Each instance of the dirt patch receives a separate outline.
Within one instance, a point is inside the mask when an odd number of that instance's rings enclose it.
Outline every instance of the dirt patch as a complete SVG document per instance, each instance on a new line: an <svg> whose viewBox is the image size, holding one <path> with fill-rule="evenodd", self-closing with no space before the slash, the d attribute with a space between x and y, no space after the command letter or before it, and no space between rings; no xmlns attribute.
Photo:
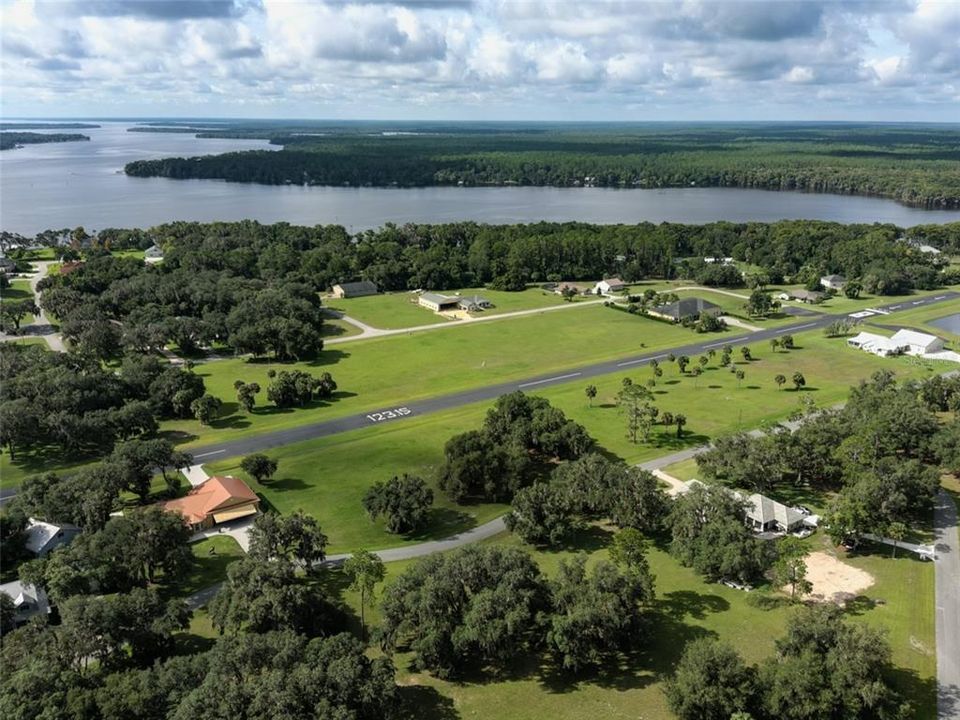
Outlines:
<svg viewBox="0 0 960 720"><path fill-rule="evenodd" d="M847 564L827 553L818 551L810 554L806 557L807 571L807 579L814 586L807 599L845 604L875 583L873 576L862 570Z"/></svg>

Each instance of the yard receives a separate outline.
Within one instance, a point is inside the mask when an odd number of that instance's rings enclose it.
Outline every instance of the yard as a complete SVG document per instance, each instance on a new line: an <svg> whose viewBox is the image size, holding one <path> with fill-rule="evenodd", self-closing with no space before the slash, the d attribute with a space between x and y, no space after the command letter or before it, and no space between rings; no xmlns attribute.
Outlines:
<svg viewBox="0 0 960 720"><path fill-rule="evenodd" d="M15 279L10 282L10 286L0 293L0 302L17 302L34 298L33 292L30 285L30 281L26 279ZM34 321L34 316L30 313L26 313L21 322L21 326L28 325Z"/></svg>
<svg viewBox="0 0 960 720"><path fill-rule="evenodd" d="M501 675L469 677L460 682L446 682L409 668L410 654L395 655L402 695L413 705L415 716L429 720L462 717L521 720L630 717L651 720L671 719L662 690L664 677L670 674L688 640L711 636L733 644L748 663L761 663L775 653L774 640L783 634L791 609L785 602L770 603L768 609L755 601L758 591L751 594L703 581L695 572L681 566L659 546L647 553L656 582L657 597L650 636L618 664L604 666L602 670L573 677L555 671L545 658L534 655L518 658L516 664ZM897 669L893 682L916 705L916 719L932 717L935 705L934 670L933 564L882 554L840 559L873 575L875 583L847 607L853 620L887 628ZM554 575L561 560L579 551L587 552L591 563L606 557L611 534L606 528L592 527L575 538L566 550L532 553L546 574ZM347 580L334 571L325 583L329 591L352 611L354 633L359 629L358 597L346 588ZM410 566L411 562L388 563L385 585ZM208 621L201 612L192 630L199 638L207 634ZM501 545L521 546L516 537L506 534L488 541ZM375 628L380 622L376 606L365 611L368 627ZM922 595L926 600L917 604L915 595ZM375 595L382 597L382 586Z"/></svg>
<svg viewBox="0 0 960 720"><path fill-rule="evenodd" d="M435 469L442 461L444 444L450 436L479 426L487 405L476 405L441 414L411 418L406 421L285 446L268 454L280 462L275 479L265 483L256 483L240 470L238 457L204 465L210 474L233 474L244 478L269 506L285 514L301 509L317 518L330 540L329 552L336 553L364 548L380 549L447 537L496 517L507 510L502 504L458 506L448 500L435 486ZM371 522L362 508L363 495L371 485L402 473L422 475L434 488L435 498L429 526L419 533L409 537L393 535L385 531L382 521Z"/></svg>
<svg viewBox="0 0 960 720"><path fill-rule="evenodd" d="M396 329L441 323L451 321L417 304L418 296L415 292L397 292L364 297L341 299L324 299L325 306L344 313L364 323L380 329ZM480 295L493 302L493 307L476 314L483 317L509 312L538 309L566 304L560 295L533 286L522 292L503 292L480 287L436 292L440 294L469 296ZM578 303L588 298L576 298Z"/></svg>

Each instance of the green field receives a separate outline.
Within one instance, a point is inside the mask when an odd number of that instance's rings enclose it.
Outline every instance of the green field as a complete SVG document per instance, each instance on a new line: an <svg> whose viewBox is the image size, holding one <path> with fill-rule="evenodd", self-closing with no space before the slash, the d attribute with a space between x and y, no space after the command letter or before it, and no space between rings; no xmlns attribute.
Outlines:
<svg viewBox="0 0 960 720"><path fill-rule="evenodd" d="M235 539L227 535L218 535L195 542L190 545L195 561L186 577L165 588L165 592L177 597L185 597L225 580L229 564L245 555Z"/></svg>
<svg viewBox="0 0 960 720"><path fill-rule="evenodd" d="M15 279L10 282L9 287L0 292L0 302L17 302L25 300L33 299L34 295L28 279ZM34 321L34 315L28 312L23 318L21 322L21 327L29 324Z"/></svg>
<svg viewBox="0 0 960 720"><path fill-rule="evenodd" d="M705 337L687 329L596 306L567 311L461 327L455 329L371 339L328 348L317 361L292 364L240 359L216 360L198 365L195 370L205 381L208 392L224 400L223 414L208 429L193 421L164 422L161 428L193 438L187 446L210 443L229 438L339 417L348 414L400 405L416 400L481 386L563 370L582 364L639 354L645 351L687 344ZM332 403L316 403L305 409L279 411L266 403L265 390L258 398L258 409L251 415L239 414L233 381L258 382L264 389L269 385L268 371L296 368L317 374L328 370L340 386ZM710 337L733 342L742 331L730 331Z"/></svg>
<svg viewBox="0 0 960 720"><path fill-rule="evenodd" d="M415 292L397 292L357 298L324 300L325 305L331 309L342 312L364 323L380 329L395 329L451 322L445 318L417 304L418 296ZM556 306L566 304L562 297L534 286L522 292L503 292L480 287L436 292L448 295L481 295L491 301L494 306L477 314L477 317ZM586 298L577 298L577 302L581 302Z"/></svg>
<svg viewBox="0 0 960 720"><path fill-rule="evenodd" d="M446 537L487 521L505 512L506 506L493 504L458 506L449 501L435 486L435 469L442 461L443 446L449 436L479 426L486 408L484 403L441 414L411 418L405 421L286 446L268 453L280 462L275 479L263 484L256 483L240 470L238 457L204 465L207 472L243 476L269 506L283 513L303 510L316 517L330 540L329 552L336 553L364 548L379 549ZM361 503L364 493L374 483L404 472L423 476L435 489L435 500L428 528L409 537L386 533L382 521L374 523L366 516Z"/></svg>
<svg viewBox="0 0 960 720"><path fill-rule="evenodd" d="M675 429L656 426L651 443L633 445L626 436L624 420L613 399L625 375L642 384L652 373L648 368L591 380L600 390L591 408L583 393L585 382L567 383L537 392L586 427L604 450L633 463L648 460L683 448L707 443L716 435L780 420L797 408L799 396L811 397L823 408L845 399L850 386L881 368L895 369L899 377L918 377L943 368L941 363L919 362L912 358L883 359L847 348L842 339L829 340L812 332L795 338L801 349L774 353L767 347L753 347L755 361L738 363L747 373L741 387L732 373L711 365L699 379L680 375L675 365L664 364L664 375L655 389L658 408L687 415L688 421L683 437L677 439ZM379 523L371 523L362 512L361 499L369 486L401 472L419 474L432 482L445 442L454 434L478 427L489 403L480 403L448 411L282 447L268 453L280 462L276 479L264 485L252 484L267 502L282 513L302 509L317 517L329 536L334 553L359 547L382 548L448 535L494 517L504 508L494 505L456 507L436 492L437 508L432 525L418 538L400 538L387 534ZM798 393L790 389L778 389L772 378L779 373L789 376L799 368L807 378L808 389ZM243 475L236 457L205 465L209 472Z"/></svg>
<svg viewBox="0 0 960 720"><path fill-rule="evenodd" d="M886 316L876 316L866 319L867 324L897 327L908 327L936 335L948 341L955 350L960 346L960 336L928 323L931 321L954 314L960 313L960 300L915 308L907 307Z"/></svg>

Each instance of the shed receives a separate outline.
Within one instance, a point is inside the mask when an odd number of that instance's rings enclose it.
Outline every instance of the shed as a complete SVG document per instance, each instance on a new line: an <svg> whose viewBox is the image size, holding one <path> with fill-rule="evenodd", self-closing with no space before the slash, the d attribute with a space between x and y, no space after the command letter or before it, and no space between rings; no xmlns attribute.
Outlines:
<svg viewBox="0 0 960 720"><path fill-rule="evenodd" d="M367 279L362 281L341 283L332 286L332 295L336 298L347 298L367 296L378 294L379 290L377 284Z"/></svg>
<svg viewBox="0 0 960 720"><path fill-rule="evenodd" d="M454 296L448 296L436 293L422 293L418 300L418 304L435 312L438 312L458 309L461 298Z"/></svg>

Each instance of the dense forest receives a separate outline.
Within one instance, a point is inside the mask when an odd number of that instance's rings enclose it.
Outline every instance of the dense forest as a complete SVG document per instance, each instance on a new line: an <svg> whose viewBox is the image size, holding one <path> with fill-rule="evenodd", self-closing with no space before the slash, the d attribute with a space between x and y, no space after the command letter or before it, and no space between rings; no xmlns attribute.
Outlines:
<svg viewBox="0 0 960 720"><path fill-rule="evenodd" d="M648 188L679 187L736 187L881 196L924 208L959 208L960 196L960 134L955 127L844 125L576 125L432 126L402 125L396 130L376 125L240 124L218 127L181 125L136 127L139 132L194 132L200 137L262 138L284 146L282 151L248 151L209 156L138 161L126 165L128 175L175 178L206 178L272 184L370 186L493 185Z"/></svg>
<svg viewBox="0 0 960 720"><path fill-rule="evenodd" d="M19 146L29 144L55 143L60 142L89 141L91 137L77 133L46 133L24 132L12 132L4 131L0 133L0 150L14 149Z"/></svg>

